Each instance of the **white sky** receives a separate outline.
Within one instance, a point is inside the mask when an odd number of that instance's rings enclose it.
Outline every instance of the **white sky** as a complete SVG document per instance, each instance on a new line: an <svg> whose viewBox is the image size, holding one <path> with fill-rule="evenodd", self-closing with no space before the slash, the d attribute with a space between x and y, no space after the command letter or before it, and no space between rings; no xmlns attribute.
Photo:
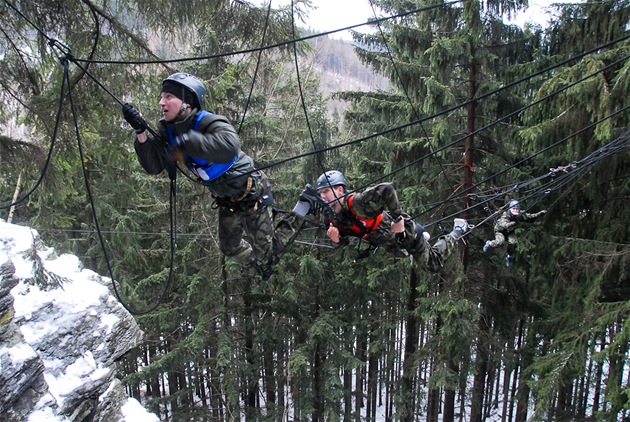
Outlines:
<svg viewBox="0 0 630 422"><path fill-rule="evenodd" d="M363 23L374 16L369 0L313 0L313 3L317 8L309 12L308 20L304 26L324 32ZM582 0L529 0L529 9L514 21L520 24L529 21L534 21L544 26L548 21L550 16L547 12L548 6L552 3L574 3L584 1ZM334 38L352 39L349 34L345 31L330 35ZM290 4L290 0L272 0L272 6L277 6ZM368 26L354 28L360 32L368 31ZM258 0L261 4L264 0Z"/></svg>

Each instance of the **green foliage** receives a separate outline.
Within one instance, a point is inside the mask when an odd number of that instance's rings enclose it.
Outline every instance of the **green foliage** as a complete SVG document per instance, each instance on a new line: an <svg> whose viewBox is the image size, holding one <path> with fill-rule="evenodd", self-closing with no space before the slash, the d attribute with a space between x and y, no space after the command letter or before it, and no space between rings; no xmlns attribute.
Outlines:
<svg viewBox="0 0 630 422"><path fill-rule="evenodd" d="M628 407L628 388L615 374L627 373L628 315L629 160L626 153L612 155L557 190L540 194L541 181L506 195L523 199L531 209L549 209L545 218L520 229L515 268L505 268L502 252L482 256L480 247L493 231L483 207L469 207L465 218L477 226L456 248L441 273L413 275L408 258L395 258L379 248L362 259L363 241L336 251L311 245L327 241L324 232L309 225L282 260L271 279L261 283L254 270L226 261L218 249L216 211L206 189L182 177L177 183L176 253L171 269L168 178L145 175L135 159L131 131L122 118L117 99L134 104L153 125L159 117L157 99L161 79L177 70L198 74L208 86L207 108L229 117L241 135L241 146L260 167L352 140L368 139L264 169L271 179L277 210L291 209L301 188L328 168L342 169L355 189L383 180L394 183L405 211L438 237L437 222L448 226L462 212L464 155L469 147L474 182L490 179L474 189L473 205L505 189L581 159L626 132L629 115L625 108L630 88L628 42L614 43L578 60L566 59L628 34L628 7L619 1L590 1L562 7L560 17L546 30L505 25L501 19L523 8L523 1L494 0L446 6L382 23L383 35L355 33L360 60L391 81L392 90L369 92L353 90L334 95L349 103L341 130L329 118L317 78L311 77L312 59L339 71L348 65L340 54L315 41L298 45L301 84L297 87L292 46L236 56L219 54L258 47L267 24L266 45L292 38L290 9L276 8L266 23L266 9L241 2L175 2L138 0L99 4L80 2L19 2L18 7L44 30L69 45L75 58L126 60L216 56L184 62L103 65L84 62L94 80L70 62L72 97L78 115L72 116L66 96L51 162L40 189L15 210L15 221L34 225L57 246L81 256L87 267L105 274L107 253L125 300L138 310L155 304L173 269L173 286L157 312L138 318L147 340L120 364L129 390L166 418L198 420L247 414L249 418L284 414L290 405L296 420L355 419L354 408L346 414L344 403L361 399L375 407L383 397L397 408L394 419L408 411L424 415L434 391L458 391L463 402L493 408L489 391L468 389L469 376L478 385L495 385L505 397L515 393L522 413L543 421L567 410L572 418L605 418ZM51 142L61 94L62 66L41 35L4 5L1 71L2 125L23 125L24 131L0 137L0 196L8 202L22 177L22 193L39 178ZM577 400L563 392L585 380L602 387L609 409L580 410ZM375 1L384 13L395 14L435 2ZM563 60L567 64L498 92L493 91ZM514 379L515 392L489 378L495 375ZM58 283L41 265L34 270L37 279ZM95 236L95 216L105 236L105 252ZM493 211L504 206L505 194L484 205ZM78 124L85 163L80 163L74 117ZM465 145L469 133L488 124L486 129ZM93 197L87 198L83 164ZM311 2L298 2L298 17ZM561 399L568 403L567 409L555 409ZM593 129L576 132L602 119Z"/></svg>

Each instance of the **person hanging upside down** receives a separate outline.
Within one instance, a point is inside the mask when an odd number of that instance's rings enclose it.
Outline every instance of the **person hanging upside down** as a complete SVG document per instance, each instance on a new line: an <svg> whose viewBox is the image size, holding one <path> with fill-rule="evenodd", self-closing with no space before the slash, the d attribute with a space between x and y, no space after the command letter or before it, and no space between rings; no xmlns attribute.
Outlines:
<svg viewBox="0 0 630 422"><path fill-rule="evenodd" d="M532 223L548 211L544 210L532 214L521 211L520 202L516 200L512 200L507 204L508 208L497 221L494 227L495 238L492 240L487 240L483 248L483 252L485 253L492 249L499 247L507 242L506 266L511 267L513 264L513 258L517 247L518 241L515 231L520 222L525 222Z"/></svg>
<svg viewBox="0 0 630 422"><path fill-rule="evenodd" d="M430 247L428 234L424 232L423 227L403 212L395 190L391 183L383 183L367 189L361 193L347 193L348 183L343 174L335 169L324 173L317 179L317 189L321 197L330 204L336 216L330 220L327 235L334 244L341 246L347 245L350 237L357 237L367 241L370 245L383 247L388 251L395 254L404 251L413 257L414 263L432 272L440 271L457 240L468 230L467 220L455 218L455 227L451 233L440 237L434 245Z"/></svg>

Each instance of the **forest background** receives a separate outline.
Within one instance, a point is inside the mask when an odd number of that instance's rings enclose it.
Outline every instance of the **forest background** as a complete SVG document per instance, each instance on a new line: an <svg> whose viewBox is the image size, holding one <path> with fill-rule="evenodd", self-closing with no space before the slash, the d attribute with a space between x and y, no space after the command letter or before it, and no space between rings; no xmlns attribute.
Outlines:
<svg viewBox="0 0 630 422"><path fill-rule="evenodd" d="M377 420L426 421L625 420L630 414L628 349L630 298L630 157L628 153L629 41L630 9L625 0L601 0L561 5L549 27L506 25L507 18L526 7L526 0L446 1L373 0L382 18L369 33L354 32L354 52L369 70L372 88L344 85L329 99L320 75L357 78L347 45L299 29L312 3L299 0L286 7L257 6L241 1L90 0L6 1L0 7L0 73L1 93L0 180L1 218L35 227L56 249L80 255L86 267L115 278L124 302L133 310L158 309L135 317L146 334L146 342L119 362L129 393L165 420ZM157 122L160 80L177 70L197 74L208 86L207 109L228 116L240 133L242 147L271 178L278 215L292 208L301 189L326 169L341 169L356 190L387 180L397 188L403 207L435 237L451 228L453 217L465 217L474 227L438 276L419 270L406 259L367 249L364 242L334 253L318 220L312 220L268 281L261 282L255 272L225 260L217 248L214 200L203 187L180 176L177 182L175 241L171 238L169 178L147 176L138 165L132 146L133 133L121 116L121 103L132 102L150 122ZM548 209L547 216L522 231L514 268L505 268L502 250L483 255L481 248L508 199L520 199L527 210Z"/></svg>

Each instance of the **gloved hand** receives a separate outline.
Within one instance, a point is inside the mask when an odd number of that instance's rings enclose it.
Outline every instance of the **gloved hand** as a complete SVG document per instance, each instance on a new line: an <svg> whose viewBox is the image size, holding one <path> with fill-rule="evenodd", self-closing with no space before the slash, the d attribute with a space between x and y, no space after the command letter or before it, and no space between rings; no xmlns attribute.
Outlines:
<svg viewBox="0 0 630 422"><path fill-rule="evenodd" d="M129 103L124 104L122 109L123 115L125 119L134 129L137 134L143 133L148 127L147 123L141 116L139 112Z"/></svg>

